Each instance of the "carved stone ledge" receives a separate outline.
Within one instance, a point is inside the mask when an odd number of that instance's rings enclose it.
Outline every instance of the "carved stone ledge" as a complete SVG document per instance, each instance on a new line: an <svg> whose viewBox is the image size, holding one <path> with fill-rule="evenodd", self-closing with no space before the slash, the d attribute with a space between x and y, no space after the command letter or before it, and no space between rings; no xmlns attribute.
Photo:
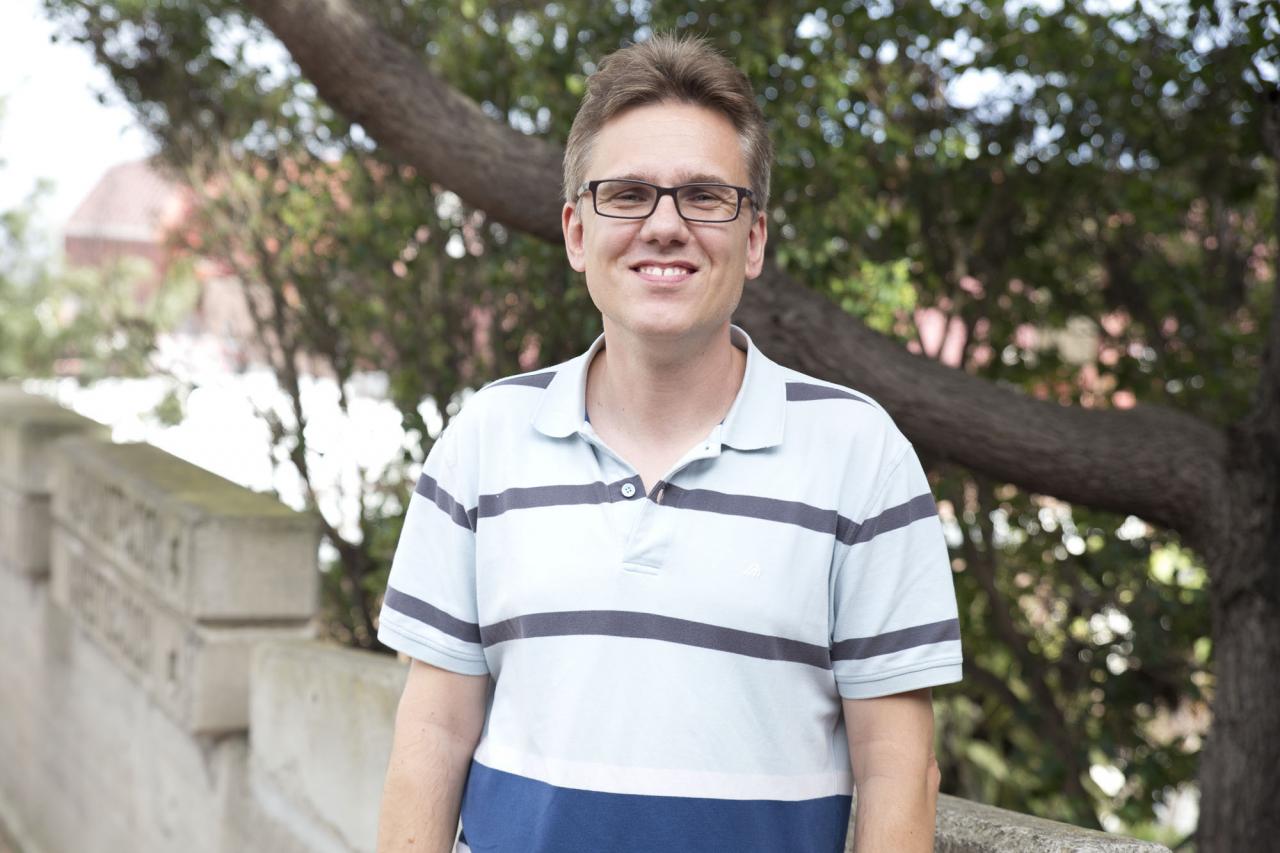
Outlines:
<svg viewBox="0 0 1280 853"><path fill-rule="evenodd" d="M1161 844L1093 830L1004 809L944 794L938 797L934 853L1024 853L1028 851L1053 851L1057 853L1169 853L1169 848ZM855 824L852 819L847 836L846 853L852 853L855 836ZM854 792L854 813L855 818L857 797Z"/></svg>
<svg viewBox="0 0 1280 853"><path fill-rule="evenodd" d="M109 444L69 439L62 443L52 466L54 520L99 552L124 575L184 617L198 621L288 620L309 618L315 613L319 579L316 562L320 526L315 519L287 508L269 495L255 493L146 444Z"/></svg>
<svg viewBox="0 0 1280 853"><path fill-rule="evenodd" d="M1025 851L1070 851L1074 853L1170 853L1165 845L1083 828L942 794L939 798L935 853L1021 853Z"/></svg>
<svg viewBox="0 0 1280 853"><path fill-rule="evenodd" d="M189 732L207 734L247 729L249 713L249 667L252 648L261 642L310 638L314 632L309 620L212 626L190 620L153 596L147 588L117 569L106 556L61 525L54 530L50 593L53 600L162 708Z"/></svg>
<svg viewBox="0 0 1280 853"><path fill-rule="evenodd" d="M101 439L109 437L105 426L68 410L43 397L27 394L12 385L0 385L0 571L11 571L34 577L47 575L49 568L50 505L49 486L50 461L57 442L67 435L86 435Z"/></svg>
<svg viewBox="0 0 1280 853"><path fill-rule="evenodd" d="M50 498L46 495L22 492L0 483L0 571L8 569L27 576L43 576L49 573Z"/></svg>

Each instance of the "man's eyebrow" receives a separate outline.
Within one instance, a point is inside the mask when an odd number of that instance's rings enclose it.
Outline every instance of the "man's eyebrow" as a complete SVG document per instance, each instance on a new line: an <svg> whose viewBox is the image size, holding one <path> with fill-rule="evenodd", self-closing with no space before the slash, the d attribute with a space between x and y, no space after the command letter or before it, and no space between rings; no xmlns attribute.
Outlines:
<svg viewBox="0 0 1280 853"><path fill-rule="evenodd" d="M711 173L696 172L694 173L678 173L677 184L698 183L712 183L728 184L732 183L722 176ZM657 184L659 183L652 174L640 172L630 172L619 176L615 179L628 180L634 180Z"/></svg>

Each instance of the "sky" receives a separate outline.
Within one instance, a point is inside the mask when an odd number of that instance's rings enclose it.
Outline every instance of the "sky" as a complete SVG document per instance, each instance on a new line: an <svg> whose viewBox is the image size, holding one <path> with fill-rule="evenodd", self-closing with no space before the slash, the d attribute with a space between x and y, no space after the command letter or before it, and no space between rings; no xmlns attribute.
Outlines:
<svg viewBox="0 0 1280 853"><path fill-rule="evenodd" d="M42 177L53 181L53 190L41 206L40 224L56 232L109 166L147 156L155 148L118 97L112 97L107 74L95 66L86 48L68 42L50 43L54 28L44 17L39 0L4 0L0 5L0 211L18 206ZM109 92L107 105L100 104L94 96L96 91Z"/></svg>

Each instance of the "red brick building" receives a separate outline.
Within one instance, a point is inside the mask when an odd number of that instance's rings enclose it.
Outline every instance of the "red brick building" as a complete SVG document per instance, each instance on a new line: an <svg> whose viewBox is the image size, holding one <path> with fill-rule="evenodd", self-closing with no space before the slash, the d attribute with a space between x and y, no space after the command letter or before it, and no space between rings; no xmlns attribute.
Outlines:
<svg viewBox="0 0 1280 853"><path fill-rule="evenodd" d="M65 225L63 241L65 262L70 267L101 269L121 258L142 259L150 270L134 282L133 296L140 305L146 303L164 283L178 251L171 236L186 223L197 198L190 188L168 177L149 159L116 165L108 170L79 205ZM197 259L195 273L199 286L199 298L190 317L180 325L181 331L221 350L229 367L236 370L261 357L254 344L254 328L244 302L244 290L240 282L215 262Z"/></svg>
<svg viewBox="0 0 1280 853"><path fill-rule="evenodd" d="M108 170L74 211L64 228L64 253L68 266L100 268L122 257L139 258L149 263L155 273L148 280L139 282L138 298L143 299L159 284L168 269L172 254L166 242L168 234L186 218L192 201L190 190L167 178L145 159L115 166Z"/></svg>

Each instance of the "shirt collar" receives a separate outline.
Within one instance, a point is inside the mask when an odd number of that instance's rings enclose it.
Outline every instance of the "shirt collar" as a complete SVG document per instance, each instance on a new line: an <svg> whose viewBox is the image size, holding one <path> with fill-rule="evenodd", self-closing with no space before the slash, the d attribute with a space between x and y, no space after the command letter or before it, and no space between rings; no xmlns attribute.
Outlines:
<svg viewBox="0 0 1280 853"><path fill-rule="evenodd" d="M786 397L786 384L781 367L766 357L753 343L745 331L736 325L730 325L731 342L747 353L747 363L741 387L719 431L721 443L739 450L753 450L776 446L782 442ZM604 345L604 335L600 334L584 353L562 364L546 387L543 400L533 418L533 426L547 436L561 438L578 433L586 424L585 398L587 370L591 360Z"/></svg>

